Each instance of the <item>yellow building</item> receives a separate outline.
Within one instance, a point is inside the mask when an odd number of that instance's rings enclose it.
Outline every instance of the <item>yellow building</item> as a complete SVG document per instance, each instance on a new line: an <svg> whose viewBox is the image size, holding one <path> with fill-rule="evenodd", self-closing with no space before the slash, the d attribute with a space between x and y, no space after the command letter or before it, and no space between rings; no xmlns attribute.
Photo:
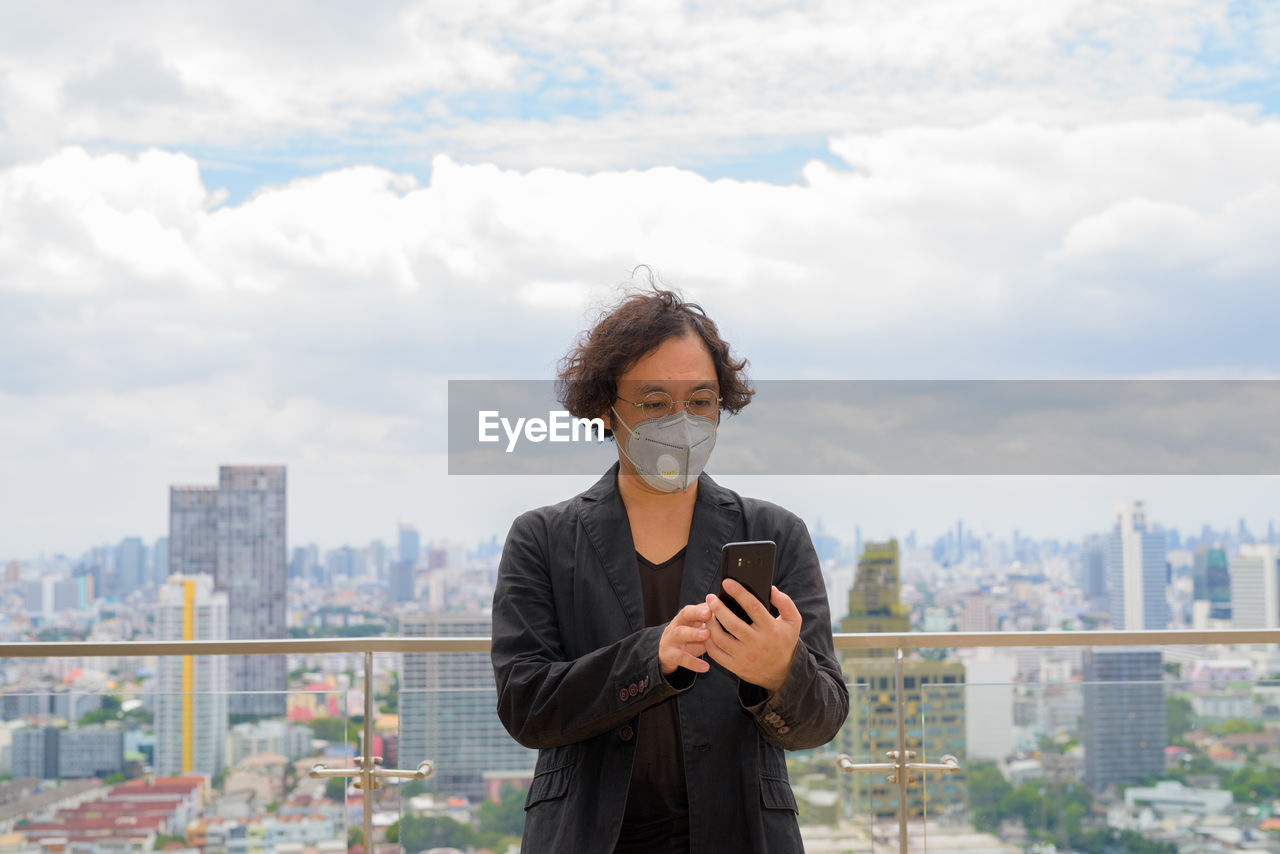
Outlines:
<svg viewBox="0 0 1280 854"><path fill-rule="evenodd" d="M961 662L912 659L904 661L904 695L907 750L916 753L916 761L938 762L944 753L963 758L965 741L964 670ZM851 714L841 734L841 748L859 762L885 762L885 753L896 750L898 741L894 650L845 650L841 664L852 694ZM901 603L898 543L894 539L886 543L868 543L859 561L856 581L849 595L849 614L841 620L841 631L856 633L911 631L908 609ZM935 815L944 809L964 806L963 778L958 775L931 773L922 781L909 786L906 811L909 818ZM855 813L886 817L897 816L898 786L887 782L885 773L859 774L852 779Z"/></svg>

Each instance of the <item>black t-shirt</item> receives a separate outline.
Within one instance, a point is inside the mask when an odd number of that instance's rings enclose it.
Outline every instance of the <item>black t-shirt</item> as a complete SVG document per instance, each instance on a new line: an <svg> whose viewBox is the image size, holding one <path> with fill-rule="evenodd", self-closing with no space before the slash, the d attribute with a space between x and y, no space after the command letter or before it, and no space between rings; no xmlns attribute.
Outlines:
<svg viewBox="0 0 1280 854"><path fill-rule="evenodd" d="M687 854L689 846L688 803L677 700L675 696L642 712L636 731L636 751L624 819L615 854ZM662 564L653 564L637 553L638 568L643 596L645 627L664 625L672 619L680 608L679 595L686 551L682 549Z"/></svg>

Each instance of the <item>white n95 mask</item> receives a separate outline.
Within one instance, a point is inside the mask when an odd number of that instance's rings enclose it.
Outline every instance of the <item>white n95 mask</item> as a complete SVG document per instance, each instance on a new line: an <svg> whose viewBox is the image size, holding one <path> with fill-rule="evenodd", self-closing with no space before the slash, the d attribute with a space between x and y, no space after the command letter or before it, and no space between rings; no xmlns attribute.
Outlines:
<svg viewBox="0 0 1280 854"><path fill-rule="evenodd" d="M696 480L703 470L715 445L716 422L708 418L690 415L682 410L664 417L643 421L629 429L627 438L620 446L624 456L651 487L664 492L684 491ZM614 415L621 421L615 408Z"/></svg>

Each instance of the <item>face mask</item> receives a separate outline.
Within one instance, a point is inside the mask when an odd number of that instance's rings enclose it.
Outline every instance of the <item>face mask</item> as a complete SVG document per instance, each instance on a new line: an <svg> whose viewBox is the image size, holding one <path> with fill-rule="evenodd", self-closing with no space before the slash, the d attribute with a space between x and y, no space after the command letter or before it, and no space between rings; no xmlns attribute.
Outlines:
<svg viewBox="0 0 1280 854"><path fill-rule="evenodd" d="M625 457L648 484L659 491L668 492L684 491L698 478L706 464L715 443L716 423L713 419L690 415L683 410L661 418L644 421L630 428L625 442L620 447ZM615 408L614 415L622 420Z"/></svg>

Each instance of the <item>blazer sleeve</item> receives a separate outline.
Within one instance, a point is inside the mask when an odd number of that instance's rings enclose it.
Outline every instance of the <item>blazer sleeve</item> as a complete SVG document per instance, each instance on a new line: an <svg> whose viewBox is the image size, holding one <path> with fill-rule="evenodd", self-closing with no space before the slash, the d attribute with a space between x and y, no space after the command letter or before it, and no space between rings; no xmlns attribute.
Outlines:
<svg viewBox="0 0 1280 854"><path fill-rule="evenodd" d="M693 685L682 670L665 679L659 670L658 647L663 627L648 627L578 657L568 655L566 640L574 614L572 602L557 602L548 559L550 537L566 533L549 531L546 518L536 510L517 518L503 548L494 595L491 659L496 677L498 716L512 737L527 748L544 749L579 742L617 728L644 710Z"/></svg>
<svg viewBox="0 0 1280 854"><path fill-rule="evenodd" d="M835 655L829 605L819 562L807 529L799 518L788 513L789 522L778 526L779 549L774 585L793 599L802 617L801 633L782 686L772 695L759 686L744 681L739 684L739 701L754 717L759 730L766 741L789 750L813 748L832 741L849 714L849 694L840 665Z"/></svg>

